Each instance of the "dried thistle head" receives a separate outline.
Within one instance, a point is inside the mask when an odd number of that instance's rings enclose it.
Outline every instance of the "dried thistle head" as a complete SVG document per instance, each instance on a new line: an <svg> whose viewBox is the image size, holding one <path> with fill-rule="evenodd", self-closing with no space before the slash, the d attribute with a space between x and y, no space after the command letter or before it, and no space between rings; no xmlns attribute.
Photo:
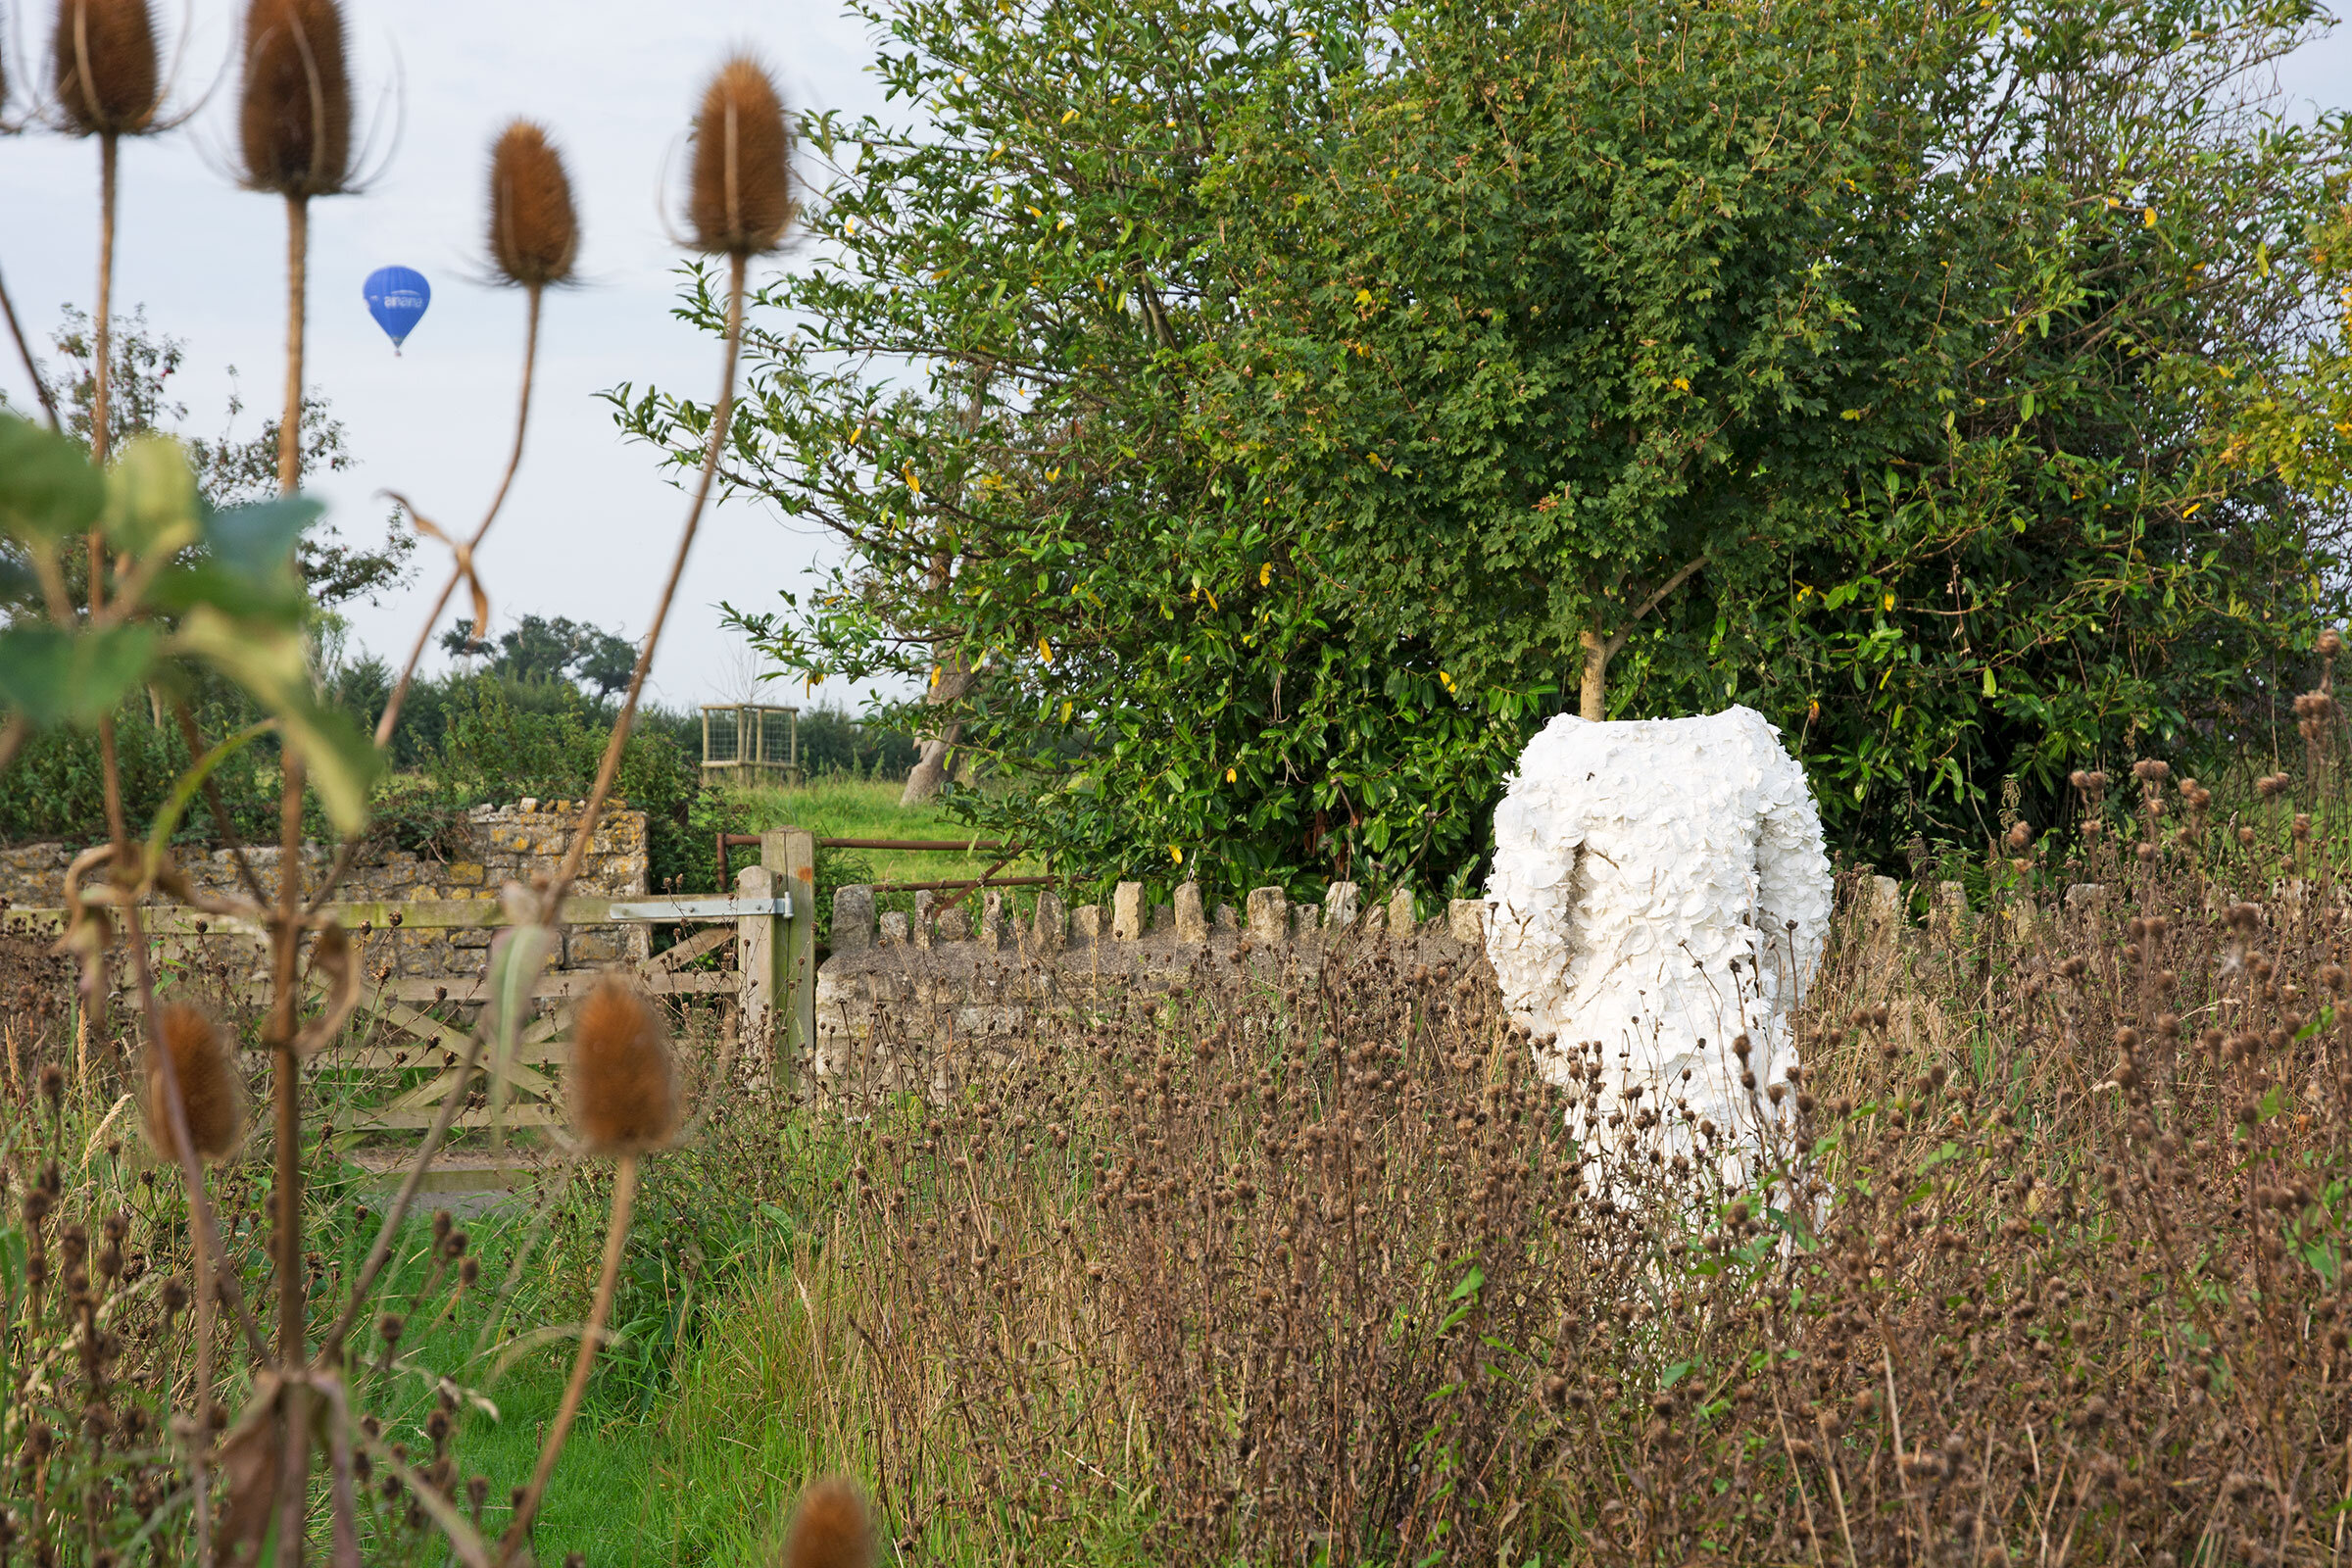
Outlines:
<svg viewBox="0 0 2352 1568"><path fill-rule="evenodd" d="M573 1124L595 1153L636 1152L663 1146L674 1133L681 1118L664 1019L658 1005L634 986L609 975L594 987L574 1014L572 1058L568 1075Z"/></svg>
<svg viewBox="0 0 2352 1568"><path fill-rule="evenodd" d="M163 1077L163 1057L167 1056L177 1083L191 1146L199 1161L210 1163L223 1158L239 1145L245 1128L245 1091L232 1048L218 1024L195 1004L177 1001L162 1008L157 1041L149 1049L142 1110L150 1142L163 1159L177 1166L181 1152L171 1127Z"/></svg>
<svg viewBox="0 0 2352 1568"><path fill-rule="evenodd" d="M869 1568L874 1556L873 1531L865 1503L858 1487L846 1478L832 1477L815 1482L804 1493L787 1533L782 1558L783 1568Z"/></svg>
<svg viewBox="0 0 2352 1568"><path fill-rule="evenodd" d="M687 217L697 246L704 251L739 255L759 254L776 249L795 213L790 180L791 138L777 92L764 70L746 55L730 58L710 81L695 120Z"/></svg>
<svg viewBox="0 0 2352 1568"><path fill-rule="evenodd" d="M155 28L147 0L58 0L53 37L54 85L59 121L71 135L135 134L152 127L161 101L162 87Z"/></svg>
<svg viewBox="0 0 2352 1568"><path fill-rule="evenodd" d="M495 269L512 284L534 289L567 280L571 274L580 233L568 179L561 157L541 125L519 119L508 125L494 145L490 174L488 249Z"/></svg>
<svg viewBox="0 0 2352 1568"><path fill-rule="evenodd" d="M244 77L239 113L239 137L248 185L297 198L334 194L346 188L352 172L351 97L339 0L252 0L246 13Z"/></svg>

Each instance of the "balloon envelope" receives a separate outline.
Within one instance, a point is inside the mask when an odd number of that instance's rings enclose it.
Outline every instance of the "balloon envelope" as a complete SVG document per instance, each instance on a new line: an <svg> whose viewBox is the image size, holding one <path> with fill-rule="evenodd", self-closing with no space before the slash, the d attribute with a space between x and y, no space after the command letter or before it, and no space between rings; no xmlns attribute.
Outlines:
<svg viewBox="0 0 2352 1568"><path fill-rule="evenodd" d="M431 291L425 276L406 267L392 266L377 270L367 278L362 292L372 317L389 337L397 351L427 310Z"/></svg>

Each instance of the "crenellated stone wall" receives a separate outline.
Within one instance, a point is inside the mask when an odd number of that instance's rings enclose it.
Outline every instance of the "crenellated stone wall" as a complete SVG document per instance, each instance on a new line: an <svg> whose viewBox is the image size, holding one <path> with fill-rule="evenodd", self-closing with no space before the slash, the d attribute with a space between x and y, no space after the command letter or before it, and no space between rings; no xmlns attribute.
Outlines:
<svg viewBox="0 0 2352 1568"><path fill-rule="evenodd" d="M368 965L403 977L467 976L482 968L495 926L442 925L410 929L392 919L397 905L495 901L505 883L541 884L557 870L578 821L576 803L527 800L512 807L477 807L464 821L465 853L441 859L395 849L359 858L338 886L335 899L352 924L368 924ZM642 898L648 894L647 821L642 810L607 809L599 824L573 894L589 898ZM63 906L65 873L81 847L50 842L0 849L0 900L13 911L54 910ZM582 968L647 956L648 925L581 923L567 928L554 967ZM240 887L233 857L224 850L181 853L180 865L195 886L209 892L232 894ZM248 847L243 853L265 888L274 888L280 851L274 847ZM332 850L308 844L301 851L306 884L315 885L332 860Z"/></svg>
<svg viewBox="0 0 2352 1568"><path fill-rule="evenodd" d="M1320 903L1292 903L1278 887L1252 891L1242 907L1204 908L1196 885L1181 886L1170 905L1149 906L1139 883L1122 883L1108 906L1090 905L1067 910L1051 892L1040 896L1033 918L1017 919L999 891L984 893L976 910L918 892L916 911L876 912L872 890L853 885L836 890L831 929L832 955L817 970L814 1074L834 1092L921 1091L944 1059L992 1054L1026 1033L1041 1014L1073 1015L1118 1010L1134 998L1162 996L1182 986L1206 960L1238 958L1267 972L1316 968L1342 952L1382 944L1421 962L1484 963L1483 905L1456 900L1441 917L1420 921L1409 890L1366 907L1354 883L1333 883Z"/></svg>

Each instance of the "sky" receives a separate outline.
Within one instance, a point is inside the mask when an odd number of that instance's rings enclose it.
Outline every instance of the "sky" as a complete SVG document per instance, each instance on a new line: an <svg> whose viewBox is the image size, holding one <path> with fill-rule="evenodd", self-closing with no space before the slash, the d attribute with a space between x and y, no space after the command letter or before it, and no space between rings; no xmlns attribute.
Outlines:
<svg viewBox="0 0 2352 1568"><path fill-rule="evenodd" d="M345 423L358 466L315 484L351 536L378 538L395 488L442 524L469 529L489 501L511 443L523 319L522 297L482 281L483 174L494 134L518 114L547 123L566 153L584 227L579 287L549 298L530 440L514 493L478 560L498 623L531 612L592 622L636 638L647 626L685 504L649 450L622 441L597 392L626 382L680 390L706 402L715 391L717 344L671 318L678 256L663 210L663 181L681 167L685 128L704 78L730 48L748 47L772 67L790 104L905 120L870 73L876 40L831 0L349 0L354 64L376 122L376 173L364 193L314 203L308 380ZM179 98L202 104L184 128L123 149L116 302L187 344L175 394L198 432L218 431L235 366L248 405L241 431L280 393L283 222L276 201L236 189L229 148L235 13L229 0L159 0L157 13L174 35L186 17ZM742 643L719 624L719 601L760 610L833 555L817 528L741 500L707 516L653 671L656 699L678 706L746 696ZM96 145L35 134L0 140L0 267L28 331L45 342L68 302L87 308L94 293ZM404 655L445 572L446 556L427 543L414 588L351 610L353 640L394 659ZM2279 83L2297 105L2352 110L2352 27L2340 27L2283 62ZM388 263L424 271L435 290L428 314L397 357L361 303L362 279ZM14 7L0 6L12 80L47 50ZM30 388L12 354L0 356L0 392L30 407ZM858 693L830 686L808 695L776 688L768 700L858 702Z"/></svg>
<svg viewBox="0 0 2352 1568"><path fill-rule="evenodd" d="M686 505L648 448L622 441L598 391L625 382L683 391L706 403L716 393L718 343L671 318L680 255L662 208L663 181L682 172L686 128L705 78L731 48L748 47L771 67L790 106L882 112L868 30L828 0L695 0L658 7L615 0L353 0L348 6L355 77L371 90L380 171L362 193L314 202L307 381L345 424L357 466L314 482L349 537L380 539L390 507L377 492L398 489L442 525L469 532L488 504L512 444L524 317L522 294L488 284L481 238L488 147L513 116L545 122L565 154L583 225L579 286L548 296L530 436L515 487L478 559L496 625L527 612L569 616L638 637L649 623ZM220 429L234 366L248 410L236 428L250 436L282 395L284 225L278 200L238 190L232 175L234 5L225 0L156 1L158 22L176 36L182 9L193 9L178 96L192 101L220 82L184 128L123 146L115 301L187 345L174 392L198 434ZM812 528L741 501L706 516L652 673L656 697L674 706L742 697L742 643L719 626L718 602L764 609L830 551ZM94 295L97 145L39 133L0 140L0 268L27 331L43 349L68 302L87 310ZM447 573L447 553L426 542L413 589L350 611L353 641L398 662ZM387 263L420 270L434 288L430 308L398 357L362 303L363 278ZM0 3L10 78L23 83L46 55L46 34ZM0 390L24 409L34 404L12 344L0 360ZM804 695L796 683L769 700L857 702L846 688ZM467 611L463 593L440 624Z"/></svg>

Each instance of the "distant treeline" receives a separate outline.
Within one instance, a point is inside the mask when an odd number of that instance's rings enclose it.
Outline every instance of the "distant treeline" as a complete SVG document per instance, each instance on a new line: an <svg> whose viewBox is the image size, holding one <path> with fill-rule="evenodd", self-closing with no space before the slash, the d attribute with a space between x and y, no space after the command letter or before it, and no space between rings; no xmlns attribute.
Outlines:
<svg viewBox="0 0 2352 1568"><path fill-rule="evenodd" d="M378 787L371 846L453 856L464 847L464 813L475 805L584 795L590 787L618 703L561 678L522 676L490 667L456 670L413 683L391 741L391 770ZM700 784L700 711L653 706L640 710L619 773L618 795L649 815L651 872L658 884L675 876L696 887L709 876L709 835L728 827L722 804ZM210 684L193 692L145 694L120 710L115 728L128 821L150 821L192 758L256 718L233 690ZM0 842L102 840L108 829L97 735L56 730L31 738L0 777ZM800 714L800 752L808 773L903 779L917 752L908 736L871 729L836 708L816 708ZM216 770L212 779L230 829L246 842L276 842L279 759L273 738L265 734ZM383 660L367 656L339 665L324 682L330 700L371 730L389 699L393 673ZM199 802L182 817L179 841L207 846L220 837L211 802ZM330 833L321 817L305 830L322 842Z"/></svg>

